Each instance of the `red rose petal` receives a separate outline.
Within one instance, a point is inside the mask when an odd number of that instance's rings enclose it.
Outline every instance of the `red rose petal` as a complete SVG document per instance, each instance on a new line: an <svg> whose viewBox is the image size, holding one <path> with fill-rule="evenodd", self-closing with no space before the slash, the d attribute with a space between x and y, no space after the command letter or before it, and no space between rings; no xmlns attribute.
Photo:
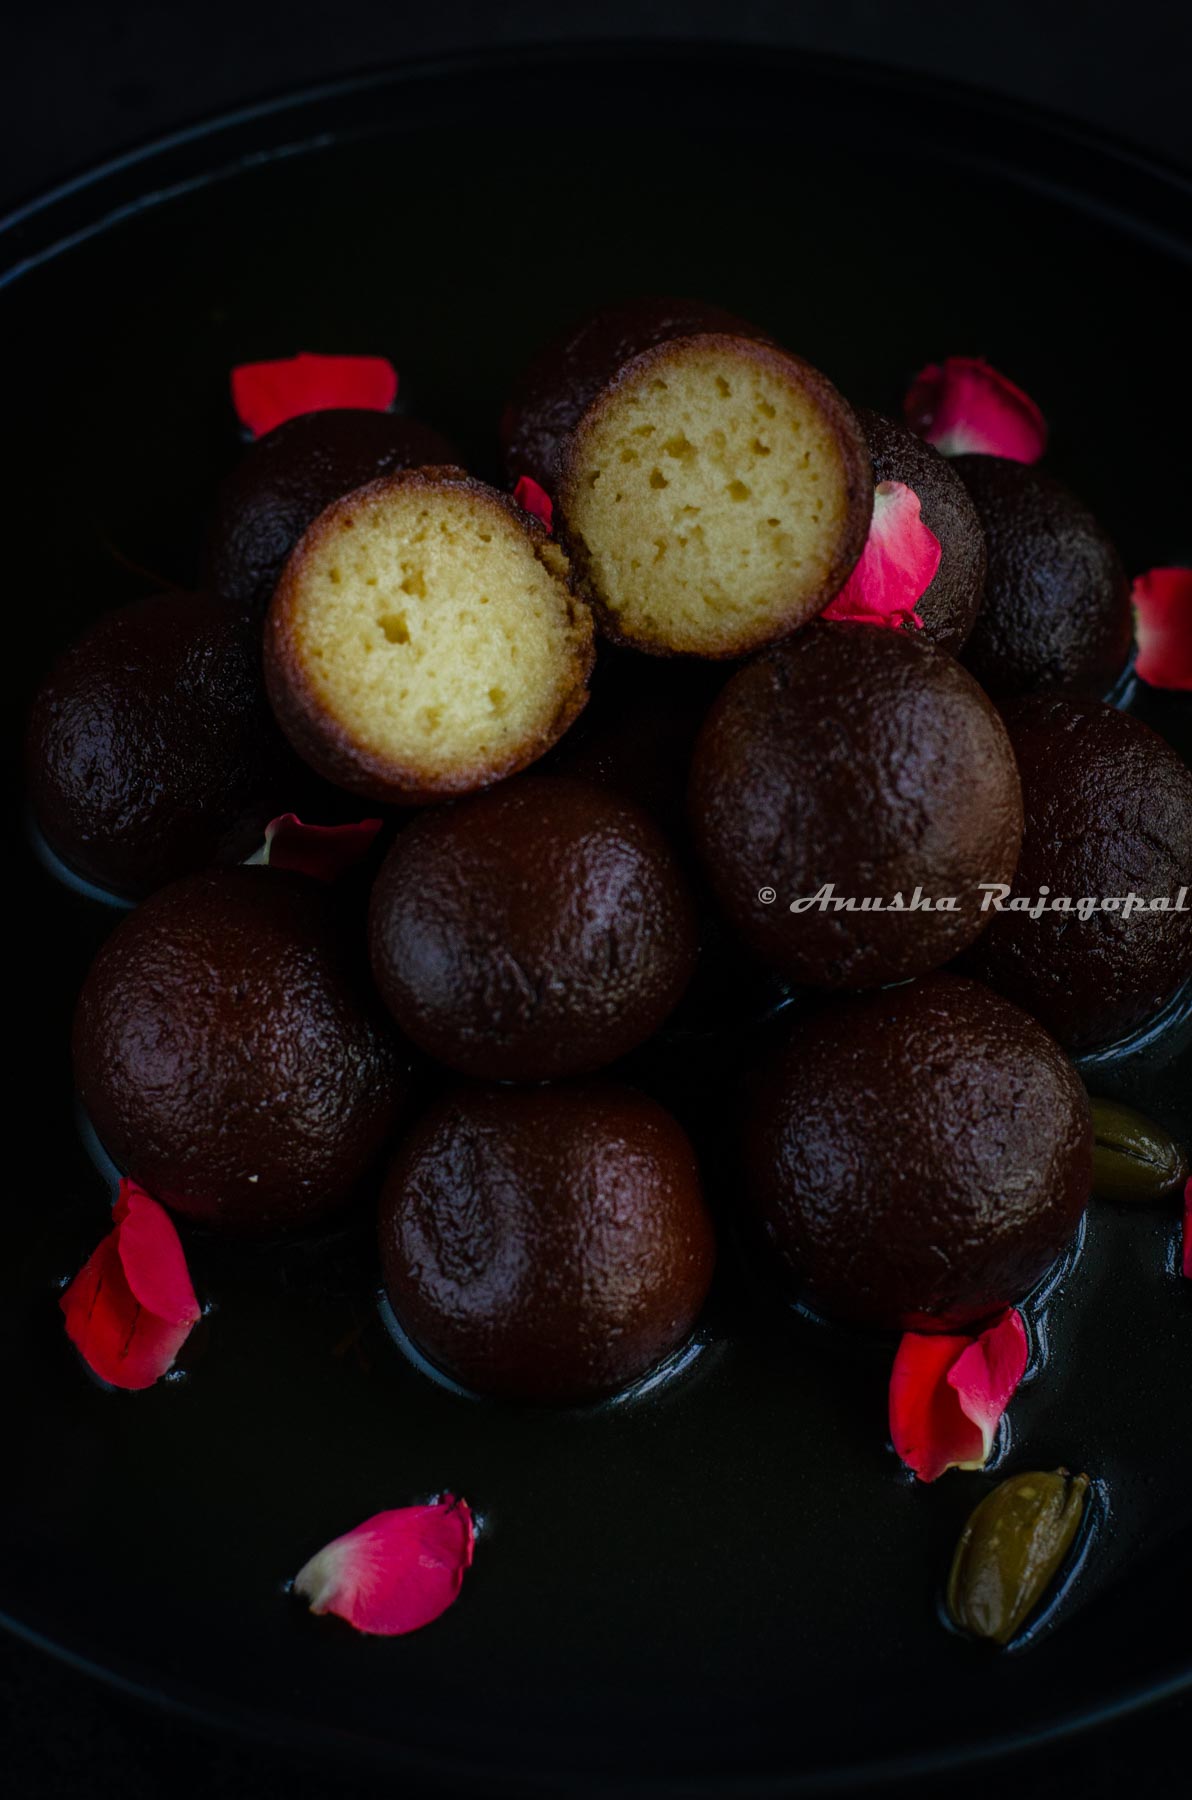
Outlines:
<svg viewBox="0 0 1192 1800"><path fill-rule="evenodd" d="M553 530L553 502L544 489L531 477L523 475L516 482L513 492L514 499L527 511L539 519L549 533Z"/></svg>
<svg viewBox="0 0 1192 1800"><path fill-rule="evenodd" d="M121 1183L113 1216L117 1226L116 1236L122 1268L131 1292L145 1311L170 1325L193 1325L201 1315L177 1231L166 1210L134 1181L126 1177Z"/></svg>
<svg viewBox="0 0 1192 1800"><path fill-rule="evenodd" d="M1192 1178L1185 1186L1183 1214L1182 1257L1182 1269L1184 1277L1192 1281Z"/></svg>
<svg viewBox="0 0 1192 1800"><path fill-rule="evenodd" d="M919 496L905 483L884 480L875 490L873 517L863 552L845 585L820 615L827 620L863 622L898 627L908 622L921 629L922 621L914 611L915 605L935 578L942 554L938 539L922 521Z"/></svg>
<svg viewBox="0 0 1192 1800"><path fill-rule="evenodd" d="M980 1469L988 1461L998 1424L1025 1371L1028 1345L1021 1315L1013 1309L980 1335L936 1336L908 1332L901 1340L891 1375L889 1401L891 1437L899 1457L922 1481L932 1482L950 1468Z"/></svg>
<svg viewBox="0 0 1192 1800"><path fill-rule="evenodd" d="M115 1224L59 1300L69 1338L95 1374L113 1386L136 1391L151 1386L169 1371L200 1313L175 1228L165 1211L133 1182L123 1181L114 1212Z"/></svg>
<svg viewBox="0 0 1192 1800"><path fill-rule="evenodd" d="M1138 646L1135 667L1140 678L1153 687L1185 690L1192 689L1192 568L1167 567L1149 570L1135 579L1132 589L1136 641Z"/></svg>
<svg viewBox="0 0 1192 1800"><path fill-rule="evenodd" d="M252 437L259 437L292 418L316 411L341 408L389 411L398 391L398 372L391 362L380 356L325 355L302 353L290 358L246 364L235 367L231 374L232 401L238 418Z"/></svg>
<svg viewBox="0 0 1192 1800"><path fill-rule="evenodd" d="M905 397L904 410L907 425L945 455L972 453L991 454L1030 464L1041 458L1047 442L1047 427L1040 409L1029 396L982 359L955 356L924 368L914 379Z"/></svg>
<svg viewBox="0 0 1192 1800"><path fill-rule="evenodd" d="M293 813L277 817L267 825L264 846L248 861L306 874L323 882L332 882L364 859L382 827L382 819L368 819L332 826L305 824Z"/></svg>
<svg viewBox="0 0 1192 1800"><path fill-rule="evenodd" d="M414 1631L438 1618L455 1601L473 1556L474 1534L472 1515L466 1503L447 1494L438 1502L377 1513L348 1533L330 1542L304 1565L294 1581L294 1590L308 1600L313 1614L334 1613L362 1632L377 1635L399 1635Z"/></svg>

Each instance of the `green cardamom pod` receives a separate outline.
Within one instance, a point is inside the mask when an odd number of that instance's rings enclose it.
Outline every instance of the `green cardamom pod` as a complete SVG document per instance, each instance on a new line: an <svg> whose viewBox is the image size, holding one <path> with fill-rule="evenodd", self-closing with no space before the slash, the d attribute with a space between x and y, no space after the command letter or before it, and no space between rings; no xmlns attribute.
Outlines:
<svg viewBox="0 0 1192 1800"><path fill-rule="evenodd" d="M1146 1204L1168 1200L1181 1190L1190 1173L1183 1149L1157 1124L1131 1108L1114 1101L1094 1098L1091 1103L1095 1142L1094 1147L1092 1193L1098 1199Z"/></svg>
<svg viewBox="0 0 1192 1800"><path fill-rule="evenodd" d="M946 1606L954 1625L971 1634L1004 1646L1015 1635L1045 1593L1067 1555L1083 1516L1090 1482L1087 1475L1071 1476L1066 1469L1049 1472L1026 1472L1008 1478L984 1498L971 1515L963 1531L954 1556L947 1585Z"/></svg>

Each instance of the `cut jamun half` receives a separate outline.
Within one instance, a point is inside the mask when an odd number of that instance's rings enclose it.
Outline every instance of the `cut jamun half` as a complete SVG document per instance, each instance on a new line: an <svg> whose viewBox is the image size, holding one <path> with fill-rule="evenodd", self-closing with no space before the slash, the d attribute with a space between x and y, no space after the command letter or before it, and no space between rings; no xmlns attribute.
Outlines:
<svg viewBox="0 0 1192 1800"><path fill-rule="evenodd" d="M482 788L528 765L553 745L584 706L594 652L591 614L570 588L567 558L537 521L497 491L453 468L403 472L377 480L331 504L304 535L284 569L267 616L264 645L267 690L279 722L297 751L319 774L345 789L381 803L423 804Z"/></svg>
<svg viewBox="0 0 1192 1800"><path fill-rule="evenodd" d="M556 516L580 586L609 638L654 654L733 658L786 636L822 609L842 586L864 546L873 506L872 465L863 433L850 408L825 376L797 357L763 341L725 333L704 333L663 343L629 360L599 392L574 430L564 453Z"/></svg>

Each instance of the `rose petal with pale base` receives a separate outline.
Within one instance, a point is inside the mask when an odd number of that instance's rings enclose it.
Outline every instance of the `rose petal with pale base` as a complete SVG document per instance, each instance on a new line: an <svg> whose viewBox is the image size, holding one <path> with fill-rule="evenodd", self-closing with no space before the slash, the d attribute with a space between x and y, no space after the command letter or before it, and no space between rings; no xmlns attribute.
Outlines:
<svg viewBox="0 0 1192 1800"><path fill-rule="evenodd" d="M904 414L908 427L945 455L988 454L1026 463L1036 462L1043 454L1047 440L1047 425L1036 403L1005 376L980 358L951 356L941 364L928 365L916 375L905 397Z"/></svg>
<svg viewBox="0 0 1192 1800"><path fill-rule="evenodd" d="M1027 1341L1022 1316L1013 1309L979 1335L931 1335L907 1332L901 1340L891 1376L889 1394L890 1429L894 1447L901 1460L924 1482L934 1481L949 1468L978 1469L985 1466L992 1451L997 1426L1021 1380L1027 1364Z"/></svg>
<svg viewBox="0 0 1192 1800"><path fill-rule="evenodd" d="M1192 690L1192 569L1177 567L1151 569L1135 578L1131 592L1137 647L1135 668L1139 677L1153 687L1180 690Z"/></svg>
<svg viewBox="0 0 1192 1800"><path fill-rule="evenodd" d="M166 1211L134 1181L124 1179L113 1211L114 1225L59 1300L69 1338L93 1372L114 1387L136 1390L150 1387L169 1371L200 1313L176 1230Z"/></svg>
<svg viewBox="0 0 1192 1800"><path fill-rule="evenodd" d="M288 358L237 365L231 372L231 398L239 421L253 438L260 437L292 418L328 409L391 410L398 391L398 373L393 364L383 357L302 353Z"/></svg>
<svg viewBox="0 0 1192 1800"><path fill-rule="evenodd" d="M262 865L302 873L325 882L333 882L364 859L382 827L382 820L373 818L332 826L306 824L293 813L277 817L267 825L263 847L246 860L251 865Z"/></svg>
<svg viewBox="0 0 1192 1800"><path fill-rule="evenodd" d="M862 622L898 628L908 623L920 629L923 623L913 608L935 578L942 555L939 541L922 520L919 496L902 482L884 481L876 486L872 519L863 551L846 584L820 615L825 620Z"/></svg>
<svg viewBox="0 0 1192 1800"><path fill-rule="evenodd" d="M313 1614L334 1613L362 1633L387 1636L400 1635L417 1630L439 1617L456 1599L473 1556L474 1532L472 1515L466 1503L446 1494L437 1502L378 1513L316 1553L295 1576L294 1590L308 1601Z"/></svg>
<svg viewBox="0 0 1192 1800"><path fill-rule="evenodd" d="M516 482L513 492L514 498L523 509L538 518L548 532L553 531L553 503L550 496L533 478L523 475Z"/></svg>

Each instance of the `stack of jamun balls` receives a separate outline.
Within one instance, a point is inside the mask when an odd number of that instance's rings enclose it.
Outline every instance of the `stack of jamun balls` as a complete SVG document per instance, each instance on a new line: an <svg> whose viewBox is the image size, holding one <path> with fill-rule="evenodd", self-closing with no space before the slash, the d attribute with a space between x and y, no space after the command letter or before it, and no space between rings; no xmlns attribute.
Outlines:
<svg viewBox="0 0 1192 1800"><path fill-rule="evenodd" d="M169 594L105 616L51 671L33 708L28 765L40 830L64 863L139 904L101 948L79 999L73 1054L81 1102L114 1161L176 1212L231 1232L270 1234L328 1217L388 1158L378 1221L385 1285L398 1322L429 1361L465 1387L510 1398L576 1403L626 1388L685 1343L714 1274L715 1234L691 1140L670 1111L608 1070L662 1032L709 970L762 971L797 991L742 1128L738 1206L745 1239L789 1294L835 1318L881 1328L952 1329L988 1318L1038 1283L1072 1236L1089 1194L1092 1140L1088 1101L1066 1053L1118 1039L1160 1011L1190 972L1192 919L1169 910L1051 923L982 910L983 883L1026 892L1171 894L1192 864L1192 777L1160 737L1105 702L1131 651L1127 581L1112 545L1088 511L1049 474L992 456L946 459L898 423L850 408L826 377L749 324L701 303L649 299L599 311L539 355L501 421L509 480L530 476L553 500L553 527L460 467L448 442L407 418L350 409L305 413L249 447L217 499L203 594ZM862 556L879 480L906 483L943 552L913 630L819 619ZM322 805L383 806L396 827L367 904L301 874L244 865L267 820L303 795ZM942 908L790 909L830 884L839 896L950 897ZM411 1058L438 1072L430 1106L411 1108Z"/></svg>

